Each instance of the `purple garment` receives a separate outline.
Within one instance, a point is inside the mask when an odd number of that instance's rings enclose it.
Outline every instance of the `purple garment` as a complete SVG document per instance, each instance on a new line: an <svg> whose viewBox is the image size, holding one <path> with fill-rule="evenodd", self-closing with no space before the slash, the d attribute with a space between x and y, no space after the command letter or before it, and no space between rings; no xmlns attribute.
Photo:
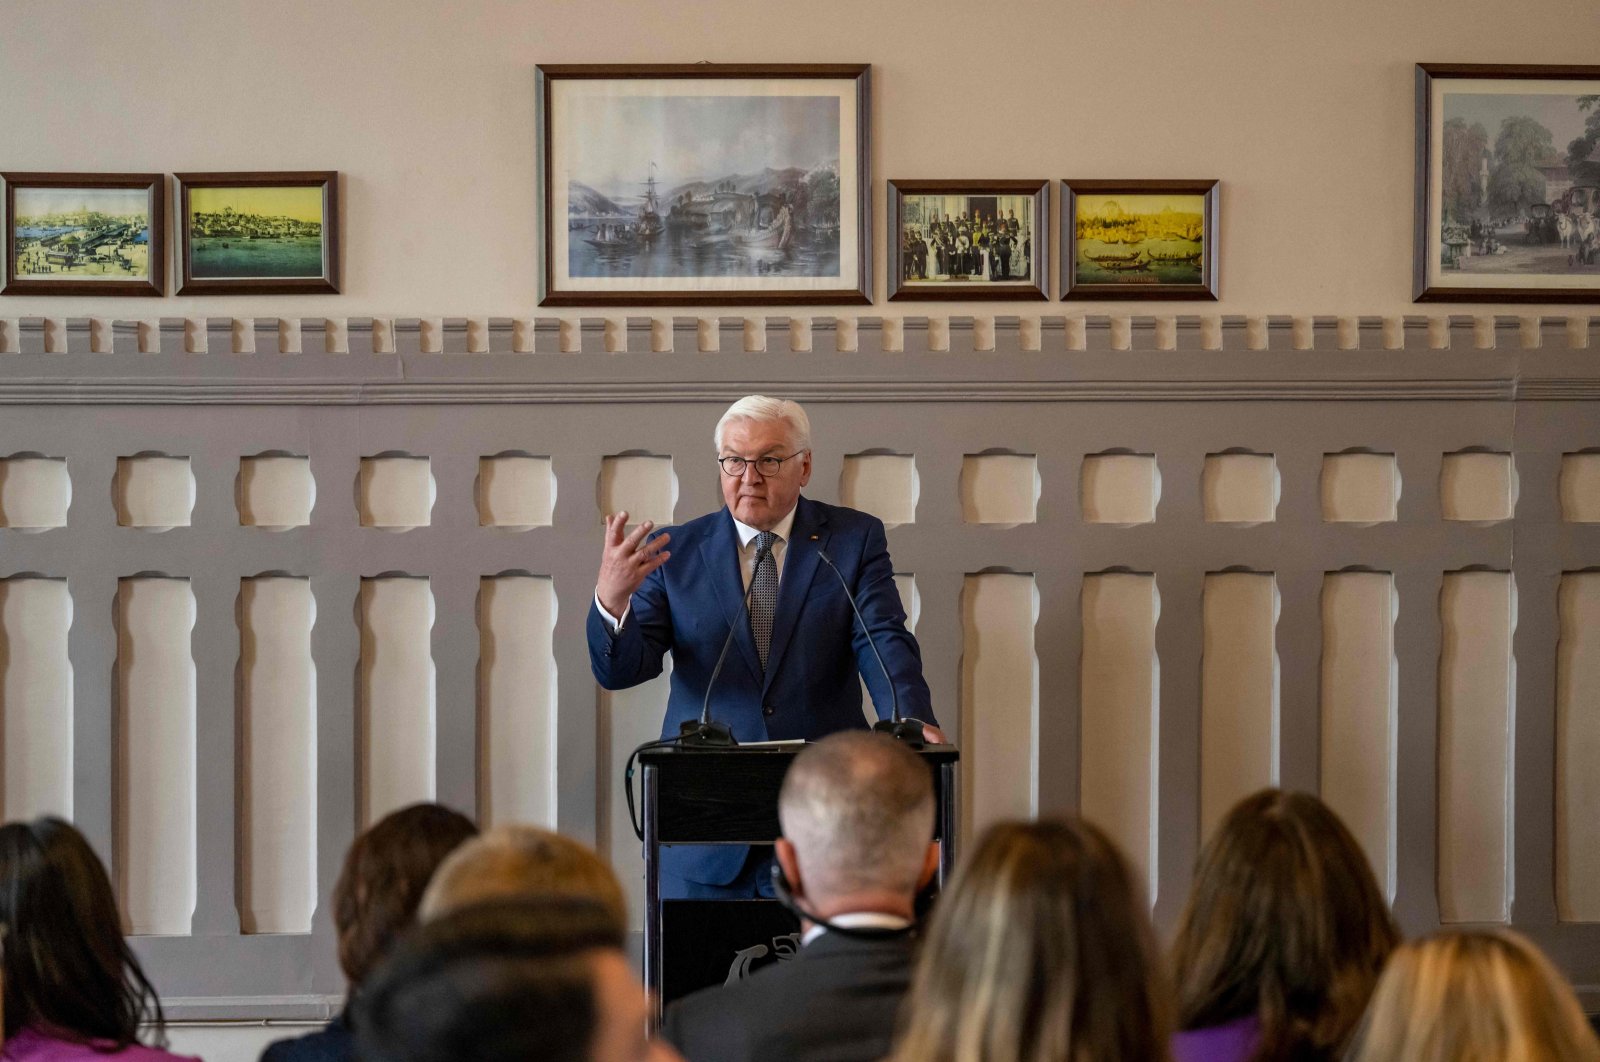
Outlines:
<svg viewBox="0 0 1600 1062"><path fill-rule="evenodd" d="M1246 1062L1255 1048L1259 1034L1259 1021L1253 1014L1226 1024L1178 1032L1173 1039L1173 1054L1175 1062Z"/></svg>
<svg viewBox="0 0 1600 1062"><path fill-rule="evenodd" d="M132 1062L201 1062L196 1057L175 1055L166 1051L135 1044L119 1051L98 1050L91 1044L56 1038L30 1027L21 1030L3 1045L0 1056L6 1062L98 1062L105 1059L117 1059Z"/></svg>

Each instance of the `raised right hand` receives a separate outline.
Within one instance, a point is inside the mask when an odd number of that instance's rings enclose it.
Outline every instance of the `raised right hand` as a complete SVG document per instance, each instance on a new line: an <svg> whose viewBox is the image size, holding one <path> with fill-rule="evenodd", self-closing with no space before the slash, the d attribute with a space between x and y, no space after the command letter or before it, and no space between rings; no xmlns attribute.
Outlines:
<svg viewBox="0 0 1600 1062"><path fill-rule="evenodd" d="M665 548L671 537L666 533L645 544L645 540L654 526L652 521L645 521L630 533L624 535L628 513L623 511L605 518L604 544L596 591L599 602L609 614L620 619L627 608L632 595L642 584L647 576L667 561L671 555Z"/></svg>

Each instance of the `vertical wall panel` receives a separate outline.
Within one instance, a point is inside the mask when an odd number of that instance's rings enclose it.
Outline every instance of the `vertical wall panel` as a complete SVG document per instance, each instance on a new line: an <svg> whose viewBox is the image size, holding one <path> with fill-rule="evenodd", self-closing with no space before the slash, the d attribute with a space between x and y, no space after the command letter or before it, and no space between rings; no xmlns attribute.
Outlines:
<svg viewBox="0 0 1600 1062"><path fill-rule="evenodd" d="M259 455L241 458L238 485L239 524L270 529L283 529L308 525L315 502L316 491L308 456Z"/></svg>
<svg viewBox="0 0 1600 1062"><path fill-rule="evenodd" d="M920 487L915 457L910 455L867 453L846 455L841 474L839 495L842 504L868 512L880 518L888 526L914 523Z"/></svg>
<svg viewBox="0 0 1600 1062"><path fill-rule="evenodd" d="M401 576L362 579L361 592L361 823L370 824L389 812L414 802L433 800L436 792L436 700L435 669L430 650L434 608L430 584L427 578Z"/></svg>
<svg viewBox="0 0 1600 1062"><path fill-rule="evenodd" d="M1081 806L1084 816L1106 829L1130 858L1148 895L1155 895L1155 780L1159 677L1154 640L1160 602L1154 576L1145 574L1113 573L1084 576L1081 605L1083 635L1081 685Z"/></svg>
<svg viewBox="0 0 1600 1062"><path fill-rule="evenodd" d="M1032 815L1036 809L1036 750L1038 721L1038 666L1033 635L1039 608L1032 574L993 573L966 576L963 588L962 713L963 779L967 836L998 819Z"/></svg>
<svg viewBox="0 0 1600 1062"><path fill-rule="evenodd" d="M558 609L551 577L510 575L481 579L479 606L480 660L479 667L479 770L480 804L484 823L522 822L554 827L556 820L556 720L557 680L553 636Z"/></svg>
<svg viewBox="0 0 1600 1062"><path fill-rule="evenodd" d="M1448 922L1493 922L1507 919L1509 900L1509 827L1511 811L1511 740L1516 670L1510 647L1516 620L1516 589L1509 572L1447 572L1443 582L1440 604L1442 642L1439 669L1439 903L1441 919Z"/></svg>
<svg viewBox="0 0 1600 1062"><path fill-rule="evenodd" d="M72 491L67 461L62 458L16 456L0 460L0 527L33 530L66 526Z"/></svg>
<svg viewBox="0 0 1600 1062"><path fill-rule="evenodd" d="M986 453L964 456L960 484L963 521L967 523L1010 526L1036 522L1040 484L1036 456L1029 454Z"/></svg>
<svg viewBox="0 0 1600 1062"><path fill-rule="evenodd" d="M1161 479L1156 457L1149 454L1100 454L1084 456L1081 468L1080 497L1083 520L1088 523L1133 524L1149 523L1155 520L1160 495Z"/></svg>
<svg viewBox="0 0 1600 1062"><path fill-rule="evenodd" d="M1228 809L1247 794L1277 783L1279 681L1275 634L1280 601L1273 574L1234 572L1207 575L1204 589L1203 622L1200 825L1202 840L1209 836Z"/></svg>
<svg viewBox="0 0 1600 1062"><path fill-rule="evenodd" d="M242 703L240 707L239 917L245 933L309 933L317 901L316 850L316 670L311 653L311 633L317 616L308 578L260 577L240 581L240 658Z"/></svg>
<svg viewBox="0 0 1600 1062"><path fill-rule="evenodd" d="M1397 610L1392 576L1385 572L1333 572L1324 577L1322 600L1321 733L1321 796L1339 814L1361 844L1379 881L1392 897L1395 808L1394 752L1396 739L1396 659L1394 649L1394 626Z"/></svg>
<svg viewBox="0 0 1600 1062"><path fill-rule="evenodd" d="M1600 737L1600 571L1571 572L1562 576L1559 594L1559 634L1557 671L1556 856L1557 905L1561 919L1569 921L1600 922L1600 815L1595 814L1600 805Z"/></svg>
<svg viewBox="0 0 1600 1062"><path fill-rule="evenodd" d="M115 865L119 897L130 934L188 934L197 897L196 802L196 675L190 647L196 606L187 578L140 577L120 579L117 599L118 791Z"/></svg>
<svg viewBox="0 0 1600 1062"><path fill-rule="evenodd" d="M31 819L45 814L72 818L73 751L73 673L68 658L68 637L73 611L67 580L19 577L0 581L0 714L3 725L3 801L0 812L5 820Z"/></svg>

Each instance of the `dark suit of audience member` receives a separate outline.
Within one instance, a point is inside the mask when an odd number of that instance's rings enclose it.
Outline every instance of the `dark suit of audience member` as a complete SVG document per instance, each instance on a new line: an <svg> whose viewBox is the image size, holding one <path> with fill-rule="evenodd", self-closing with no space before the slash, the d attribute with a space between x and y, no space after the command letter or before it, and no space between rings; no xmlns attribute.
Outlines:
<svg viewBox="0 0 1600 1062"><path fill-rule="evenodd" d="M802 919L802 946L794 957L769 966L732 985L703 990L675 1003L666 1013L662 1036L693 1062L875 1062L890 1052L899 1004L910 984L913 961L912 935L915 895L937 869L938 847L932 843L934 804L930 771L908 747L877 733L847 732L832 735L800 752L788 772L778 799L782 833L774 852L792 908Z"/></svg>
<svg viewBox="0 0 1600 1062"><path fill-rule="evenodd" d="M896 1011L910 983L914 960L914 943L908 933L870 939L825 932L791 959L761 969L742 982L693 994L669 1009L661 1034L692 1062L743 1062L784 1059L788 1062L868 1062L885 1057L891 1048Z"/></svg>

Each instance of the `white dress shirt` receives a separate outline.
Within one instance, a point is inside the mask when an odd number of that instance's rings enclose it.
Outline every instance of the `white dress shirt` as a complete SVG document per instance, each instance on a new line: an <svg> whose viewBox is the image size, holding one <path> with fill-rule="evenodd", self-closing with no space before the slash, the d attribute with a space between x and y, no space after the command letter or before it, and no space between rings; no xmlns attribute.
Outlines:
<svg viewBox="0 0 1600 1062"><path fill-rule="evenodd" d="M756 551L754 540L762 532L734 518L733 522L739 539L740 567L743 590L748 591L754 572L754 562ZM777 537L772 552L780 585L787 548L797 508L797 504L771 529ZM599 600L597 588L595 595L595 605L600 615L615 634L631 612L631 600L621 617L613 617Z"/></svg>

